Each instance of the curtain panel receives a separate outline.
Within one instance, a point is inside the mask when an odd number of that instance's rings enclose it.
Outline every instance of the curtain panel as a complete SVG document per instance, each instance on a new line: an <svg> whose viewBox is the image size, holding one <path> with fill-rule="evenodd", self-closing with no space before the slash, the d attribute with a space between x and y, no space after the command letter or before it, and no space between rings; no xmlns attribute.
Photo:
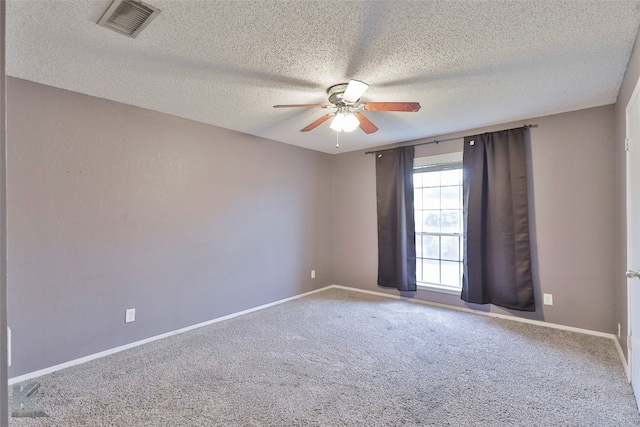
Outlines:
<svg viewBox="0 0 640 427"><path fill-rule="evenodd" d="M464 179L463 183L464 211L464 244L465 250L463 284L461 298L468 303L486 304L490 303L515 310L535 311L530 252L526 163L525 150L525 127L467 137L464 140L463 163Z"/></svg>
<svg viewBox="0 0 640 427"><path fill-rule="evenodd" d="M394 288L400 291L416 291L416 267L414 214L413 169L414 146L410 146L376 152L376 183L377 205L378 243L378 286Z"/></svg>

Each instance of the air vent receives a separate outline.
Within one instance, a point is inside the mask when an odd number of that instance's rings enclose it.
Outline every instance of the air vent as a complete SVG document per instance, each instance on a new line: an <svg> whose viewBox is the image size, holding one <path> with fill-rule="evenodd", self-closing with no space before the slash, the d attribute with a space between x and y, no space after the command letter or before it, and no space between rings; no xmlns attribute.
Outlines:
<svg viewBox="0 0 640 427"><path fill-rule="evenodd" d="M110 6L98 22L99 25L130 37L135 38L160 12L160 10L144 3L131 0L114 0Z"/></svg>

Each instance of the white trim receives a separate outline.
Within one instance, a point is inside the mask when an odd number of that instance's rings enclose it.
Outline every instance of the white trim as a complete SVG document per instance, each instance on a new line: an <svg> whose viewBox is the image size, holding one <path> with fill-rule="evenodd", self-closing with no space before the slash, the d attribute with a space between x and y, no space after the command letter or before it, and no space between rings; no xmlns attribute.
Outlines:
<svg viewBox="0 0 640 427"><path fill-rule="evenodd" d="M616 336L614 335L613 339L617 350L623 365L624 370L628 381L630 382L630 374L629 367L625 358L623 350Z"/></svg>
<svg viewBox="0 0 640 427"><path fill-rule="evenodd" d="M324 289L334 288L363 293L394 299L403 300L408 302L427 305L469 313L519 322L556 329L574 332L611 339L615 342L626 373L627 365L622 350L614 334L563 325L512 316L496 313L478 311L464 307L460 307L444 304L412 298L408 298L384 293L342 286L333 284Z"/></svg>
<svg viewBox="0 0 640 427"><path fill-rule="evenodd" d="M630 151L634 148L629 140L630 129L629 126L629 118L634 102L638 98L640 91L640 77L637 81L631 96L628 101L625 110L625 189L625 198L626 204L625 209L626 233L626 256L627 268L632 264L631 255L629 233L629 225L632 221L629 207L629 203L632 186L629 171L631 166ZM628 346L629 337L634 335L633 326L633 318L639 314L633 312L635 311L632 303L633 297L633 291L630 285L631 279L627 279L627 360L628 366L627 371L629 383L632 379L633 370L637 368L633 363L633 347Z"/></svg>
<svg viewBox="0 0 640 427"><path fill-rule="evenodd" d="M457 152L419 157L414 158L414 169L432 166L449 164L462 163L463 159L463 151Z"/></svg>
<svg viewBox="0 0 640 427"><path fill-rule="evenodd" d="M454 289L452 288L419 282L417 285L417 290L422 291L432 292L451 295L460 296L461 292L461 289Z"/></svg>
<svg viewBox="0 0 640 427"><path fill-rule="evenodd" d="M330 289L339 289L367 294L415 303L480 315L536 325L546 327L613 339L615 343L626 373L628 374L628 367L621 347L614 334L600 332L534 320L520 318L496 313L482 312L467 308L454 306L379 292L333 284L318 289L255 307L169 332L83 357L16 377L10 378L7 385L11 385L100 358L148 343L219 322L277 305Z"/></svg>
<svg viewBox="0 0 640 427"><path fill-rule="evenodd" d="M322 288L279 300L221 317L168 332L138 341L113 348L76 359L46 368L36 371L8 379L8 385L11 385L34 378L100 358L132 348L158 340L199 328L246 314L264 309L313 294L326 290L328 287Z"/></svg>

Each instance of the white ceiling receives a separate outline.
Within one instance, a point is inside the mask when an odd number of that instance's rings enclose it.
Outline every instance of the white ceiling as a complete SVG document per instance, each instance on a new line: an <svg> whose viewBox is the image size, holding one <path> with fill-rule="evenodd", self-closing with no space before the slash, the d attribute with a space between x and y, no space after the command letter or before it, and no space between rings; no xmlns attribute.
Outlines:
<svg viewBox="0 0 640 427"><path fill-rule="evenodd" d="M7 2L7 75L137 106L328 153L343 152L501 123L614 103L621 83L640 22L640 1L523 0L519 1L279 1L267 0L221 1L147 0L163 12L134 40L95 24L112 1L40 1L11 0ZM328 111L319 109L273 109L275 104L326 103L326 87L354 78L371 85L361 101L418 101L423 107L418 113L366 112L366 116L381 129L369 136L360 130L340 135L340 151L335 148L336 136L327 122L307 134L298 131Z"/></svg>

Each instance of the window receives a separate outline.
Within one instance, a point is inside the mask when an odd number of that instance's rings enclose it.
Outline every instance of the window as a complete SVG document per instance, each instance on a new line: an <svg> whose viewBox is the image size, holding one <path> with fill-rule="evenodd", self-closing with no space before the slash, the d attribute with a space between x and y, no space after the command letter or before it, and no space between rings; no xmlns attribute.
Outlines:
<svg viewBox="0 0 640 427"><path fill-rule="evenodd" d="M459 293L462 285L463 234L462 169L462 152L418 158L414 162L414 173L413 177L416 251L416 278L419 286L430 290Z"/></svg>

